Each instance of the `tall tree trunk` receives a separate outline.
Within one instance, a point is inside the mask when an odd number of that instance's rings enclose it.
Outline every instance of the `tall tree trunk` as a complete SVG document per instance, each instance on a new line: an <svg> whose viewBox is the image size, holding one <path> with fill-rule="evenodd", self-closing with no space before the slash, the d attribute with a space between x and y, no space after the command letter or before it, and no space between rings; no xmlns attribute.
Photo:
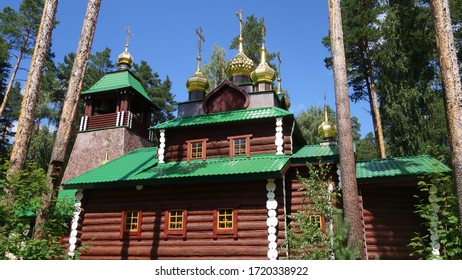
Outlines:
<svg viewBox="0 0 462 280"><path fill-rule="evenodd" d="M53 147L50 163L47 174L47 187L49 192L43 196L42 207L36 218L36 225L33 238L38 239L44 237L43 226L46 210L54 206L64 170L65 164L65 160L67 156L71 135L73 125L76 115L80 93L93 40L100 8L101 0L89 0L78 46L65 99L56 137Z"/></svg>
<svg viewBox="0 0 462 280"><path fill-rule="evenodd" d="M39 30L29 72L28 78L25 89L23 101L21 107L21 111L18 122L18 126L10 159L11 165L8 171L10 173L16 172L24 167L26 160L27 152L30 141L32 131L37 108L38 98L41 83L51 41L52 31L54 29L58 0L46 0L44 7Z"/></svg>
<svg viewBox="0 0 462 280"><path fill-rule="evenodd" d="M459 207L459 224L462 236L462 93L461 80L459 70L459 65L456 53L456 49L454 43L449 5L447 0L430 0L435 30L436 39L439 55L440 67L445 91L446 109L446 115L448 127L452 161L453 175L457 191Z"/></svg>
<svg viewBox="0 0 462 280"><path fill-rule="evenodd" d="M23 54L23 50L26 46L29 38L29 34L27 34L18 55L15 66L14 65L13 71L6 89L4 95L4 97L2 103L0 107L0 118L2 117L4 109L5 109L8 98L16 76L18 70L22 59Z"/></svg>
<svg viewBox="0 0 462 280"><path fill-rule="evenodd" d="M383 132L379 107L377 95L376 86L374 75L374 72L372 64L372 60L370 56L369 48L366 44L365 48L365 52L366 58L368 65L369 89L369 102L371 107L371 111L373 122L374 136L375 136L378 155L382 158L386 158L386 153Z"/></svg>
<svg viewBox="0 0 462 280"><path fill-rule="evenodd" d="M363 246L361 245L362 235L362 229L360 207L357 186L352 134L350 110L348 88L346 70L346 64L342 25L340 4L340 0L328 0L330 29L331 46L332 56L332 65L334 77L336 104L340 161L340 180L342 191L343 203L345 219L349 222L348 243L359 250L363 259L364 257Z"/></svg>

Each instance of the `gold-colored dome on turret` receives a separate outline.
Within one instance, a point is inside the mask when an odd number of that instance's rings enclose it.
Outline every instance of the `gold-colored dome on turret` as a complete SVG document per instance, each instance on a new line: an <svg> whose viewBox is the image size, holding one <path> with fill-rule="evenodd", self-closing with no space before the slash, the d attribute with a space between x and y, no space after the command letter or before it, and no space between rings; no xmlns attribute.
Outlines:
<svg viewBox="0 0 462 280"><path fill-rule="evenodd" d="M118 57L117 63L119 71L120 70L130 69L132 67L133 59L133 58L129 52L128 53L129 39L130 39L132 35L131 34L130 27L128 27L124 30L127 32L127 37L126 42L125 49Z"/></svg>
<svg viewBox="0 0 462 280"><path fill-rule="evenodd" d="M118 57L117 63L120 67L121 64L124 64L128 66L128 68L131 68L133 62L133 58L129 52L128 51L128 47L127 45L125 49Z"/></svg>
<svg viewBox="0 0 462 280"><path fill-rule="evenodd" d="M226 74L230 77L234 75L250 75L255 68L254 63L251 59L246 56L243 52L239 52L228 64L225 70Z"/></svg>
<svg viewBox="0 0 462 280"><path fill-rule="evenodd" d="M318 128L318 132L320 136L321 137L325 140L330 140L334 139L337 134L337 129L335 125L331 122L329 121L328 117L327 106L325 106L324 109L324 120Z"/></svg>
<svg viewBox="0 0 462 280"><path fill-rule="evenodd" d="M231 59L226 68L225 71L228 77L231 77L237 75L243 75L250 76L251 73L255 68L254 62L244 54L243 49L242 25L242 9L236 13L239 19L240 23L239 49L237 55L232 59Z"/></svg>
<svg viewBox="0 0 462 280"><path fill-rule="evenodd" d="M186 85L188 92L197 91L206 91L209 87L209 82L205 76L202 73L200 69L200 64L201 58L199 55L197 58L197 67L195 73L187 80Z"/></svg>
<svg viewBox="0 0 462 280"><path fill-rule="evenodd" d="M259 66L251 73L251 77L254 83L270 83L272 84L276 77L275 72L275 70L270 67L266 61L266 57L265 38L266 29L264 24L264 20L262 17L261 21L262 29L262 35L261 58Z"/></svg>
<svg viewBox="0 0 462 280"><path fill-rule="evenodd" d="M257 68L251 73L251 77L253 82L256 83L273 83L276 77L275 72L268 64L266 61L266 51L264 45L262 45L261 52L261 61Z"/></svg>
<svg viewBox="0 0 462 280"><path fill-rule="evenodd" d="M206 41L202 33L202 27L198 27L200 28L196 29L196 33L198 36L197 48L198 47L197 65L195 73L187 80L186 85L187 88L189 93L196 91L205 92L209 87L209 83L206 77L202 74L200 66L201 57L202 43Z"/></svg>

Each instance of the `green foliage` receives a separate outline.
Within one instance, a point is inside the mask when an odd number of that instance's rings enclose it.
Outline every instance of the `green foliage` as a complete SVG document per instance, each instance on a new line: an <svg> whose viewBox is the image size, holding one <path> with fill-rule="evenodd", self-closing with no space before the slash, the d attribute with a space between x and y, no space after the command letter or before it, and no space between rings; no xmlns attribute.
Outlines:
<svg viewBox="0 0 462 280"><path fill-rule="evenodd" d="M419 189L423 195L418 196L419 202L416 206L415 212L419 215L423 222L423 224L429 233L425 234L416 233L409 245L416 250L410 255L415 255L425 259L444 259L451 260L462 259L462 243L459 226L458 203L456 192L451 176L443 174L434 174L431 178L429 182L419 181ZM436 246L439 247L439 255L434 255L431 248Z"/></svg>
<svg viewBox="0 0 462 280"><path fill-rule="evenodd" d="M42 200L42 195L46 193L47 189L45 183L46 173L34 164L29 162L25 168L16 174L10 174L7 179L6 172L8 168L8 164L1 165L0 182L2 188L0 191L0 259L22 259L26 260L49 259L67 259L65 245L58 242L60 236L67 235L69 231L69 223L71 219L73 210L73 201L59 201L54 208L46 212L46 221L44 228L46 238L38 240L30 238L32 234L30 226L35 220L35 215L38 211Z"/></svg>
<svg viewBox="0 0 462 280"><path fill-rule="evenodd" d="M303 187L299 189L304 195L300 210L290 216L289 230L287 232L286 247L291 259L306 259L317 260L340 259L355 259L359 258L359 252L346 245L348 230L348 225L343 219L341 210L335 207L338 202L340 194L340 189L332 187L330 181L331 165L320 164L315 166L307 164L308 176L305 178L298 174L297 177ZM323 223L321 227L316 217L322 218Z"/></svg>
<svg viewBox="0 0 462 280"><path fill-rule="evenodd" d="M301 112L296 118L303 136L304 136L308 144L319 144L322 140L318 132L318 128L324 120L323 109L315 106L310 106L309 108ZM357 117L353 116L351 120L352 122L352 126L353 142L358 143L360 139L360 128L361 126ZM336 125L336 120L335 111L329 106L327 106L329 120Z"/></svg>
<svg viewBox="0 0 462 280"><path fill-rule="evenodd" d="M10 91L9 97L7 101L5 109L2 116L0 120L0 158L9 158L12 145L11 140L14 136L14 132L12 130L14 126L14 122L18 120L21 106L22 99L21 90L19 82L16 82L13 86Z"/></svg>
<svg viewBox="0 0 462 280"><path fill-rule="evenodd" d="M366 160L371 159L378 158L378 155L376 147L375 137L374 137L372 132L369 132L363 139L359 140L359 141L356 146L356 151L357 159L360 160Z"/></svg>
<svg viewBox="0 0 462 280"><path fill-rule="evenodd" d="M44 4L44 0L23 0L19 7L19 11L16 11L10 7L5 7L0 15L0 32L4 37L10 46L12 50L19 52L21 51L25 54L31 55L35 44L35 38L37 34L41 19L42 11Z"/></svg>
<svg viewBox="0 0 462 280"><path fill-rule="evenodd" d="M224 49L217 45L214 45L213 48L212 53L210 57L210 62L204 65L202 71L204 75L208 80L210 84L209 91L215 89L222 81L226 79L225 69L228 63L225 57L226 53Z"/></svg>
<svg viewBox="0 0 462 280"><path fill-rule="evenodd" d="M177 103L174 99L175 95L171 93L171 88L172 84L168 76L167 76L165 80L160 79L158 73L153 71L151 67L146 63L148 62L142 60L140 65L133 63L133 71L139 79L154 103L162 109L159 114L155 114L152 123L154 125L174 118L173 112L177 110Z"/></svg>

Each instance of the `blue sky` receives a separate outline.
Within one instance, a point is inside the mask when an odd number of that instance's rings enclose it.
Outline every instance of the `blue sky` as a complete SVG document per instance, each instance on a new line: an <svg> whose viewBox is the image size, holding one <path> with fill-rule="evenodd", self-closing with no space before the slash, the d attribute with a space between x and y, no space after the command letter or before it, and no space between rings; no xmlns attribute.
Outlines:
<svg viewBox="0 0 462 280"><path fill-rule="evenodd" d="M207 63L214 44L225 48L228 61L236 55L236 51L228 48L233 37L239 35L239 23L235 12L242 8L244 18L252 14L257 18L264 17L267 30L266 37L266 47L269 52L281 51L281 66L282 88L289 91L291 102L291 111L297 114L312 105L322 107L324 103L324 92L327 96L327 103L335 108L335 97L332 71L325 68L323 59L329 55L328 50L322 46L321 39L328 34L328 12L327 1L290 0L286 1L234 0L159 1L147 0L102 0L98 23L92 48L92 53L103 50L108 46L112 51L112 58L115 62L118 55L123 51L126 38L125 28L130 26L133 36L130 42L129 50L135 61L145 60L164 79L168 74L173 84L172 89L177 101L186 101L187 97L186 80L195 72L197 51L197 36L194 29L202 27L205 40L202 53L203 63ZM56 19L60 21L53 33L53 42L52 51L56 56L56 62L61 61L66 54L76 51L87 4L87 0L60 0ZM366 109L370 106L366 103L351 104L351 114L359 118L361 125L361 132L363 136L372 130L371 119ZM7 5L17 9L21 0L1 0L0 9ZM22 67L28 68L31 61L23 61Z"/></svg>

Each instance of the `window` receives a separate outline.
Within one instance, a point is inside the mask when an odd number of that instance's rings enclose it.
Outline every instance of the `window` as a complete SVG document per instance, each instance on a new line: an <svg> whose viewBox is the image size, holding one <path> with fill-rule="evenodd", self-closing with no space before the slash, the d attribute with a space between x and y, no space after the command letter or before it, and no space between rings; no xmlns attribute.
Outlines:
<svg viewBox="0 0 462 280"><path fill-rule="evenodd" d="M250 137L252 137L252 135L240 135L242 136L237 136L227 137L230 142L230 147L229 156L231 160L234 156L243 156L250 157Z"/></svg>
<svg viewBox="0 0 462 280"><path fill-rule="evenodd" d="M200 139L196 140L192 140L186 141L188 150L187 153L187 161L200 159L205 160L206 158L206 144L208 140L209 139Z"/></svg>
<svg viewBox="0 0 462 280"><path fill-rule="evenodd" d="M237 215L238 211L236 207L230 207L226 207L220 208L215 209L213 213L213 237L216 238L221 235L224 236L229 236L237 238L237 223L238 217Z"/></svg>
<svg viewBox="0 0 462 280"><path fill-rule="evenodd" d="M233 209L231 208L220 208L222 209L218 209L217 214L218 223L217 228L220 229L232 229L233 227Z"/></svg>
<svg viewBox="0 0 462 280"><path fill-rule="evenodd" d="M122 214L122 220L120 234L120 238L135 236L139 239L141 238L141 230L142 212L140 211L123 211Z"/></svg>
<svg viewBox="0 0 462 280"><path fill-rule="evenodd" d="M324 218L320 215L316 214L314 215L310 215L309 217L310 223L314 225L318 225L319 228L323 230L324 230Z"/></svg>
<svg viewBox="0 0 462 280"><path fill-rule="evenodd" d="M233 155L246 155L246 149L247 151L246 144L246 139L244 138L235 138L237 139L233 139L233 147L234 151Z"/></svg>
<svg viewBox="0 0 462 280"><path fill-rule="evenodd" d="M168 239L169 237L174 236L184 238L186 238L186 226L187 214L187 210L175 206L173 207L168 207L173 209L171 210L165 210L164 219L164 239Z"/></svg>
<svg viewBox="0 0 462 280"><path fill-rule="evenodd" d="M183 210L171 210L169 214L168 226L168 230L181 230L183 227Z"/></svg>

